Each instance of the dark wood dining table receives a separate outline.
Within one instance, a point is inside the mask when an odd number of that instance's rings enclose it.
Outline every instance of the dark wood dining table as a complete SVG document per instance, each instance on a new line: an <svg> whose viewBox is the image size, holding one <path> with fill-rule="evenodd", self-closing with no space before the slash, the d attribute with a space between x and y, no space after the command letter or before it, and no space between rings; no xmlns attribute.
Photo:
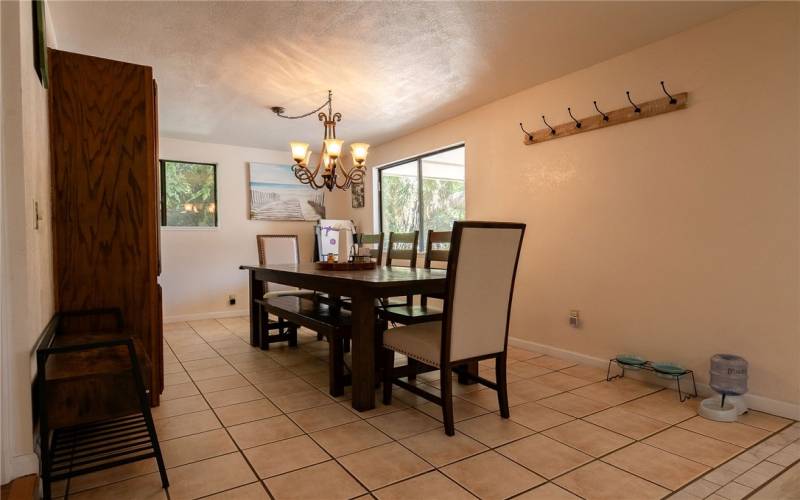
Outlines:
<svg viewBox="0 0 800 500"><path fill-rule="evenodd" d="M299 264L254 266L243 265L239 268L249 271L251 345L258 345L259 334L257 317L259 304L255 302L263 293L262 282L267 281L326 293L332 296L352 298L352 407L360 412L375 408L375 347L376 299L380 298L421 294L444 294L446 285L446 270L390 266L380 266L372 270L342 271L319 270L313 262ZM477 372L477 366L472 366L469 371ZM459 381L466 382L466 376Z"/></svg>

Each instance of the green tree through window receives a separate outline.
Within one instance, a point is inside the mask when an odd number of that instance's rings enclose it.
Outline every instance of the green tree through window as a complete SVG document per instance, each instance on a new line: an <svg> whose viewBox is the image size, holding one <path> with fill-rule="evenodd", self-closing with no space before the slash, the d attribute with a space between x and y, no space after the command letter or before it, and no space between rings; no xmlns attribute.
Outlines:
<svg viewBox="0 0 800 500"><path fill-rule="evenodd" d="M381 232L408 232L420 229L420 248L424 248L426 235L429 229L436 231L450 231L454 221L465 219L464 147L462 146L384 167L380 171Z"/></svg>
<svg viewBox="0 0 800 500"><path fill-rule="evenodd" d="M161 160L162 226L179 227L217 227L216 165L211 164Z"/></svg>

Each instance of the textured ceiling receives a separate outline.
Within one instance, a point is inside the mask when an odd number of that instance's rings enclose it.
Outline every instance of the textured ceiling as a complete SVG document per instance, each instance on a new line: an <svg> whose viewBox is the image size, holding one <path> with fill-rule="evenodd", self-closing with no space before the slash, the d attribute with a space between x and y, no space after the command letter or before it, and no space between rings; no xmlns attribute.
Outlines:
<svg viewBox="0 0 800 500"><path fill-rule="evenodd" d="M490 2L339 2L335 3L229 2L74 2L50 0L49 7L58 44L57 48L153 66L159 86L161 135L204 141L286 150L289 139L307 140L317 147L322 128L315 117L292 121L277 119L268 107L282 105L288 114L304 113L324 102L328 88L334 90L334 110L344 114L337 134L349 142L360 140L376 144L435 123L513 93L626 52L727 13L744 4L723 2Z"/></svg>

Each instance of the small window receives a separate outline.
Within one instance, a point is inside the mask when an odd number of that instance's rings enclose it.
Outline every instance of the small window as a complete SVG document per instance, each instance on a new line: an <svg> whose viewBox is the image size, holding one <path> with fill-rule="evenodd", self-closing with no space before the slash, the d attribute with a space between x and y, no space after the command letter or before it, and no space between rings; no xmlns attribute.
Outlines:
<svg viewBox="0 0 800 500"><path fill-rule="evenodd" d="M380 231L385 232L407 232L420 230L419 244L421 249L425 248L425 239L429 229L436 231L450 231L454 221L465 219L465 146L460 145L395 163L379 168Z"/></svg>
<svg viewBox="0 0 800 500"><path fill-rule="evenodd" d="M218 209L216 183L216 164L161 160L161 225L167 227L216 227Z"/></svg>

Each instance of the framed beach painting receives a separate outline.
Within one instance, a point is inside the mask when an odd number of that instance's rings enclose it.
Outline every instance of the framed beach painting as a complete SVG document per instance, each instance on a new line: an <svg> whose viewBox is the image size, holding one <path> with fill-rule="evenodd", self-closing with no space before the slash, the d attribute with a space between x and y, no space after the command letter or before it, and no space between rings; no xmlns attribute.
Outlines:
<svg viewBox="0 0 800 500"><path fill-rule="evenodd" d="M325 216L324 195L323 190L315 190L297 180L292 171L291 166L278 164L249 162L250 211L250 219L256 220L313 221L317 221Z"/></svg>

